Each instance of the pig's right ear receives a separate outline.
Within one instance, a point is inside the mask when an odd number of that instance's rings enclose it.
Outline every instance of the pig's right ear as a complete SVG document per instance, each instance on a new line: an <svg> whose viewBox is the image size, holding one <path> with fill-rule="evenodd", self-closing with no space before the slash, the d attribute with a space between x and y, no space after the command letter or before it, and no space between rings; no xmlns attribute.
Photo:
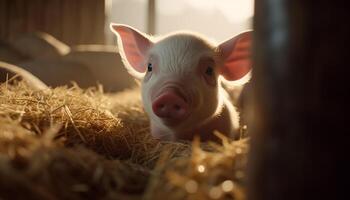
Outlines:
<svg viewBox="0 0 350 200"><path fill-rule="evenodd" d="M153 43L146 35L131 27L126 25L118 24L111 23L110 27L113 32L118 36L118 48L124 64L130 74L137 78L141 78L146 71L147 65L146 61L147 55L148 50L152 47Z"/></svg>

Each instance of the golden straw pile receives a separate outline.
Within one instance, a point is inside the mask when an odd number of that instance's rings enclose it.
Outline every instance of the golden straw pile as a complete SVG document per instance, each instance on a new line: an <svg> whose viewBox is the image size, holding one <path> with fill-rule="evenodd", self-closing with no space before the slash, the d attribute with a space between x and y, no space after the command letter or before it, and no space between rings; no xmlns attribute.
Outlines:
<svg viewBox="0 0 350 200"><path fill-rule="evenodd" d="M196 140L192 143L180 142L161 142L152 138L149 133L148 120L142 109L138 89L131 90L112 95L104 94L101 88L95 88L83 90L76 86L69 88L63 87L38 91L32 89L23 81L18 82L0 84L0 199L169 199L245 199L244 192L244 170L246 163L246 156L248 148L246 139L233 142L218 134L222 141L222 145L208 143L204 144Z"/></svg>

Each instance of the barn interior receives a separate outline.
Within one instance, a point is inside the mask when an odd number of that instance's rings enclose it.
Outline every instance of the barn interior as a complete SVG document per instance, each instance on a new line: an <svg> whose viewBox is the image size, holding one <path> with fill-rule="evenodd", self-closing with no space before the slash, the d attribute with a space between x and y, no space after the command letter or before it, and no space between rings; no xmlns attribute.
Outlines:
<svg viewBox="0 0 350 200"><path fill-rule="evenodd" d="M342 163L346 157L345 138L347 119L346 111L348 86L346 82L348 71L346 59L350 33L347 24L347 9L341 2L330 3L321 0L318 5L300 0L221 1L119 0L1 0L0 8L0 199L215 199L260 200L337 199L344 190L339 184L343 173L336 163ZM188 29L203 33L216 40L222 41L247 29L254 30L252 53L253 67L251 81L239 90L239 97L231 95L231 100L241 114L239 138L229 138L219 132L215 133L219 143L201 141L199 137L191 141L161 141L151 137L148 117L143 109L139 84L126 70L116 45L116 38L109 29L110 22L128 24L150 35L160 35L177 30Z"/></svg>

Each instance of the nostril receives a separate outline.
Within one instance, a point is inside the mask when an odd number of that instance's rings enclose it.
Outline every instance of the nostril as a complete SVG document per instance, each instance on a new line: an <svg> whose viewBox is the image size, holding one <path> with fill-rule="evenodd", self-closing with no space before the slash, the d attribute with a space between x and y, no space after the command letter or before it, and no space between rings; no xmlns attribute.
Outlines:
<svg viewBox="0 0 350 200"><path fill-rule="evenodd" d="M180 106L176 104L175 106L174 104L174 109L178 111L182 108Z"/></svg>

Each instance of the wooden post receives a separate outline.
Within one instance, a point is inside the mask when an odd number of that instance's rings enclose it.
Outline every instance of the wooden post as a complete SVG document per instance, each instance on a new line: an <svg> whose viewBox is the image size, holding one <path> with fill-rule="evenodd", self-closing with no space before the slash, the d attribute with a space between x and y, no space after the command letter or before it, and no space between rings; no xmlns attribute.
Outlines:
<svg viewBox="0 0 350 200"><path fill-rule="evenodd" d="M148 0L148 5L147 22L147 33L152 35L155 34L156 28L156 0Z"/></svg>
<svg viewBox="0 0 350 200"><path fill-rule="evenodd" d="M304 0L257 0L255 4L254 39L254 61L253 82L254 120L250 125L252 136L252 142L248 173L248 200L284 200L339 199L347 181L344 175L346 168L341 170L341 166L349 156L347 147L348 139L344 136L349 134L350 117L348 112L350 103L349 74L350 69L349 56L350 39L349 24L349 10L345 3L337 0L333 1L320 0L316 2Z"/></svg>

